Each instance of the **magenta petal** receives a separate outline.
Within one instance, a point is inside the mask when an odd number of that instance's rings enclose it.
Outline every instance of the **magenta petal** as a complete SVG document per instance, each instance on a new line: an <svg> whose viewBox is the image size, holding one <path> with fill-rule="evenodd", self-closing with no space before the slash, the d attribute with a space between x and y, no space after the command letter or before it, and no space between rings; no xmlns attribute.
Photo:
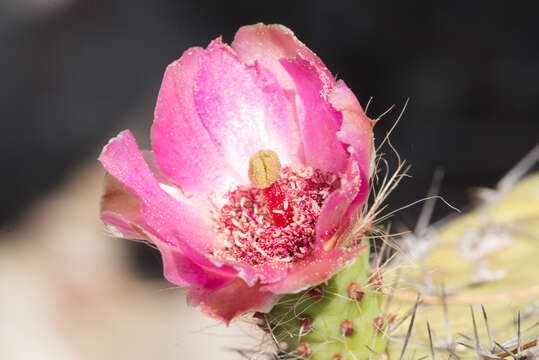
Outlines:
<svg viewBox="0 0 539 360"><path fill-rule="evenodd" d="M104 192L101 199L101 220L106 224L108 229L114 236L129 239L136 239L149 240L146 235L138 230L145 227L146 223L140 211L140 201L125 189L123 185L106 172L104 182Z"/></svg>
<svg viewBox="0 0 539 360"><path fill-rule="evenodd" d="M354 201L359 195L363 195L363 192L368 191L368 181L365 175L359 169L357 162L352 159L350 159L345 173L341 179L341 186L330 195L324 204L319 216L316 226L316 231L317 243L331 248L336 245L335 240L332 244L326 243L336 232L340 227L345 228L349 226L352 220L351 217L359 204Z"/></svg>
<svg viewBox="0 0 539 360"><path fill-rule="evenodd" d="M274 283L282 280L286 277L291 265L290 263L271 262L261 265L253 266L242 264L229 264L238 270L238 276L246 282L250 286L254 286L258 282L263 284L270 283Z"/></svg>
<svg viewBox="0 0 539 360"><path fill-rule="evenodd" d="M153 233L142 216L140 203L139 199L127 190L121 183L106 172L104 182L104 192L101 199L101 219L106 223L109 230L114 236L129 239L138 239L149 240L146 233ZM199 199L191 197L189 198L169 179L165 175L161 173L157 166L152 151L143 151L143 157L160 187L179 200L196 206L201 213L209 214L209 204Z"/></svg>
<svg viewBox="0 0 539 360"><path fill-rule="evenodd" d="M256 285L252 287L248 286L243 280L239 279L224 287L214 291L209 291L202 288L192 287L189 289L188 300L191 305L200 307L205 313L222 321L228 325L232 319L248 311L252 311L269 312L279 297L267 290L262 290L260 285Z"/></svg>
<svg viewBox="0 0 539 360"><path fill-rule="evenodd" d="M149 226L166 242L177 245L180 239L188 242L202 250L210 248L212 242L210 239L213 235L211 222L202 216L195 210L175 200L160 187L149 168L136 144L135 140L129 131L123 131L105 147L99 159L109 174L121 182L125 188L140 200L142 213Z"/></svg>
<svg viewBox="0 0 539 360"><path fill-rule="evenodd" d="M253 63L257 61L274 73L282 87L288 90L294 89L294 82L283 68L279 61L283 58L291 58L300 57L312 64L328 84L332 85L334 80L331 74L317 55L295 37L294 33L289 29L282 25L265 25L261 23L243 27L238 30L232 43L232 48L236 50L240 59L246 63Z"/></svg>
<svg viewBox="0 0 539 360"><path fill-rule="evenodd" d="M236 279L236 273L231 267L217 267L206 261L206 266L201 265L192 260L197 257L192 255L194 250L188 246L184 244L183 248L186 253L182 252L179 247L165 243L149 230L147 224L136 224L131 222L127 222L129 229L133 229L134 238L146 240L158 248L161 254L163 262L165 278L172 283L181 286L200 286L211 290L219 288L228 284ZM102 217L105 222L110 223L109 215ZM120 219L124 219L125 215L113 214L119 216Z"/></svg>
<svg viewBox="0 0 539 360"><path fill-rule="evenodd" d="M236 274L230 267L219 267L213 266L209 263L205 264L211 266L203 266L194 261L191 255L192 249L184 248L185 253L181 251L178 247L169 245L162 242L155 242L162 256L164 268L164 274L167 280L180 286L196 286L211 290L218 289L229 284L237 279Z"/></svg>
<svg viewBox="0 0 539 360"><path fill-rule="evenodd" d="M178 201L192 208L195 208L202 216L211 217L211 212L213 208L205 194L200 194L197 192L191 193L180 187L172 180L164 174L161 171L156 162L154 154L152 151L143 150L142 152L144 159L160 187L171 196Z"/></svg>
<svg viewBox="0 0 539 360"><path fill-rule="evenodd" d="M305 164L311 167L340 174L345 170L348 156L343 145L336 136L340 126L339 114L327 104L324 94L327 90L327 85L315 67L305 60L298 58L280 61L295 82L298 98L298 111L300 130L304 148Z"/></svg>
<svg viewBox="0 0 539 360"><path fill-rule="evenodd" d="M272 75L257 65L247 66L240 62L233 50L217 39L209 45L202 58L194 92L195 106L198 114L212 141L216 144L227 160L243 178L243 183L248 184L248 164L251 156L261 149L276 151L283 165L296 164L299 158L300 144L291 110L283 89L279 87Z"/></svg>
<svg viewBox="0 0 539 360"><path fill-rule="evenodd" d="M228 165L223 156L213 143L195 111L193 97L194 79L200 67L200 63L204 50L197 48L192 48L185 52L181 58L168 66L163 79L155 110L155 117L151 133L152 144L157 164L162 172L185 190L203 193L224 191L237 181L237 175Z"/></svg>
<svg viewBox="0 0 539 360"><path fill-rule="evenodd" d="M342 124L337 137L344 143L350 145L349 150L357 160L361 171L370 176L370 167L373 148L373 125L364 112L356 97L343 81L339 80L334 88L332 88L328 95L328 102L338 111L342 113Z"/></svg>
<svg viewBox="0 0 539 360"><path fill-rule="evenodd" d="M309 258L295 264L290 269L285 279L277 283L265 285L263 288L277 294L295 293L308 287L316 285L325 281L332 277L338 271L355 259L358 253L367 246L359 245L350 248L342 249L335 249L328 251L317 249Z"/></svg>
<svg viewBox="0 0 539 360"><path fill-rule="evenodd" d="M327 98L328 102L334 109L342 114L342 122L341 127L337 135L339 140L347 146L350 158L346 172L341 181L341 188L331 194L324 205L317 223L317 240L327 246L339 246L337 242L327 243L339 227L349 226L359 206L366 201L369 191L369 182L373 144L373 136L372 125L355 96L342 80L339 80L334 88L330 90Z"/></svg>

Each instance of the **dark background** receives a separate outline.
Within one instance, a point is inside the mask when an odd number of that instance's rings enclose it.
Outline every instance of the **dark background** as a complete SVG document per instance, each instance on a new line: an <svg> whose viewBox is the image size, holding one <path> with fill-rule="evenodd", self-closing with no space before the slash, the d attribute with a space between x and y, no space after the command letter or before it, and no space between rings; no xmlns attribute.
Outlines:
<svg viewBox="0 0 539 360"><path fill-rule="evenodd" d="M331 71L347 82L364 106L371 95L375 98L367 114L374 118L394 103L400 108L407 97L411 99L404 117L392 137L393 144L413 166L412 175L390 198L391 209L424 197L436 166L443 166L446 174L440 193L453 204L461 208L470 202L468 188L475 186L491 186L539 141L539 90L538 1L470 2L446 3L426 1L407 2L319 1L230 1L50 0L5 0L0 3L0 97L2 172L2 185L1 226L13 226L31 203L63 184L61 180L81 162L94 161L103 145L121 129L133 128L140 144L147 146L154 105L164 68L190 46L204 46L221 34L228 43L239 26L259 22L284 24L323 59ZM374 128L379 141L396 119L396 109ZM419 207L398 214L398 221L413 227ZM434 215L438 218L451 211L439 205ZM150 250L139 246L135 258L145 257Z"/></svg>

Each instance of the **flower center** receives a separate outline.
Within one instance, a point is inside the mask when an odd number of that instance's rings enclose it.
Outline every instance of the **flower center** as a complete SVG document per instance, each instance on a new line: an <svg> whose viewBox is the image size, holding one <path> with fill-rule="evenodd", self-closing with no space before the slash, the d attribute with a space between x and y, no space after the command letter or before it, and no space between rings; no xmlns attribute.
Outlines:
<svg viewBox="0 0 539 360"><path fill-rule="evenodd" d="M225 248L214 252L216 256L229 258L252 265L256 265L271 262L288 262L302 259L309 255L315 245L315 226L323 204L331 192L341 186L337 175L308 167L296 169L285 167L281 170L279 162L279 172L270 176L262 174L262 179L275 178L274 182L265 182L266 188L259 188L251 178L252 186L239 187L230 191L226 196L225 204L215 213L216 231L224 240ZM267 163L261 165L264 170L272 167Z"/></svg>

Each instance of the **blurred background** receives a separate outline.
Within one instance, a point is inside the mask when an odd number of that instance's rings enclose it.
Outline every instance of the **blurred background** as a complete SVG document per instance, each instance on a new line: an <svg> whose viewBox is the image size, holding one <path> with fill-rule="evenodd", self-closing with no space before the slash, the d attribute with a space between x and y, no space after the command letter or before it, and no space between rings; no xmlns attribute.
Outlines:
<svg viewBox="0 0 539 360"><path fill-rule="evenodd" d="M382 139L395 120L407 97L411 99L403 118L391 137L394 145L412 165L411 176L390 198L390 208L398 208L425 196L436 167L446 170L440 194L453 205L464 209L470 202L470 187L491 187L539 141L539 26L537 1L471 3L327 1L256 1L26 0L0 0L0 148L2 152L0 262L0 359L141 359L150 356L163 359L238 358L228 347L250 347L257 342L253 327L239 321L230 331L186 307L183 292L162 281L160 255L148 246L107 237L97 217L103 170L95 161L103 145L120 130L131 128L141 146L147 148L155 101L165 67L190 46L205 46L220 34L229 43L238 27L258 22L281 23L289 27L354 91L364 106L372 95L368 115L375 118L393 104L398 106L374 128L377 139ZM399 213L393 221L412 228L420 208L415 207ZM434 218L446 217L452 210L438 205Z"/></svg>

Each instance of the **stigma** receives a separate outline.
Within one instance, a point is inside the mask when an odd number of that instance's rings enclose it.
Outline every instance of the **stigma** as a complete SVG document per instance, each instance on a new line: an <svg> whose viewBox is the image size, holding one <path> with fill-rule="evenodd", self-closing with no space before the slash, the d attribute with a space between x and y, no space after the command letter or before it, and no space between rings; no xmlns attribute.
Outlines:
<svg viewBox="0 0 539 360"><path fill-rule="evenodd" d="M281 164L277 155L273 150L260 150L250 158L249 165L248 175L252 185L257 188L262 189L270 187L279 177L281 169Z"/></svg>

